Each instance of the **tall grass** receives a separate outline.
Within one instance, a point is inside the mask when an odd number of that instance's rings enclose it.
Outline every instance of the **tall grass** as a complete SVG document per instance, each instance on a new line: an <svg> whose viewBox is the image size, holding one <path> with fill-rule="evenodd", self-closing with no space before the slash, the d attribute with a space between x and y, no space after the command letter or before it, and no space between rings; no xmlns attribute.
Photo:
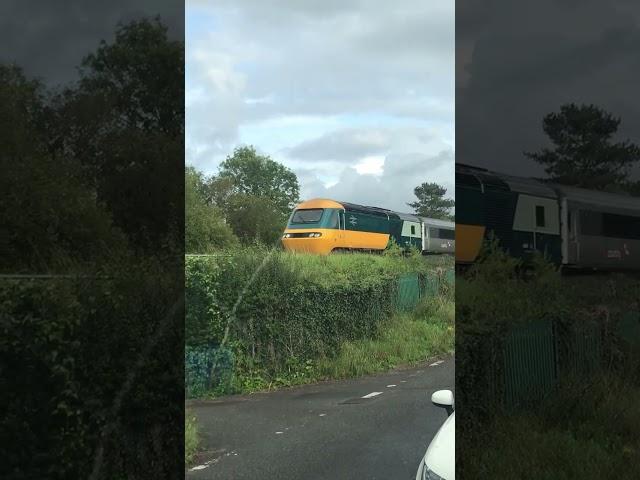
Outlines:
<svg viewBox="0 0 640 480"><path fill-rule="evenodd" d="M198 430L195 416L191 413L185 410L185 428L184 432L185 442L185 466L189 466L192 464L199 445Z"/></svg>
<svg viewBox="0 0 640 480"><path fill-rule="evenodd" d="M428 359L438 355L452 353L454 348L455 331L454 326L455 309L452 300L440 297L424 298L413 314L397 314L382 326L380 334L377 338L343 342L336 358L323 358L317 365L317 373L320 378L346 378L370 374L403 365L411 365Z"/></svg>

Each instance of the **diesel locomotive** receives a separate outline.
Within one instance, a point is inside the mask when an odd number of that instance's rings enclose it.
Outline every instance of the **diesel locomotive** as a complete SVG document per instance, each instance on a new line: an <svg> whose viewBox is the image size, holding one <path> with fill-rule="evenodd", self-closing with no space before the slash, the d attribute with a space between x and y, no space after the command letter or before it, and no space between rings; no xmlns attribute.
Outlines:
<svg viewBox="0 0 640 480"><path fill-rule="evenodd" d="M377 207L365 206L325 199L314 199L300 203L295 209L290 217L282 238L283 247L287 250L313 253L324 255L337 251L383 251L392 239L403 248L417 247L424 253L453 253L455 249L455 223L401 213Z"/></svg>
<svg viewBox="0 0 640 480"><path fill-rule="evenodd" d="M484 240L492 231L501 247L515 257L526 258L534 252L541 252L551 261L564 269L621 270L640 270L640 198L626 195L583 189L501 174L468 165L456 164L456 263L461 265L474 263Z"/></svg>

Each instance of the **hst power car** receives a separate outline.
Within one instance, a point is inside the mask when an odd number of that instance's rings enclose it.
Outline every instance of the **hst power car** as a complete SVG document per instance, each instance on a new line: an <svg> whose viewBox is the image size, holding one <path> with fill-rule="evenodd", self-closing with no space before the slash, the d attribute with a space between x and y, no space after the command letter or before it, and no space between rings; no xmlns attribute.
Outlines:
<svg viewBox="0 0 640 480"><path fill-rule="evenodd" d="M327 199L314 199L300 203L290 217L282 238L283 245L286 250L315 253L325 255L339 250L383 251L392 239L402 247L417 247L424 253L455 253L455 223L426 218L375 207L359 205Z"/></svg>
<svg viewBox="0 0 640 480"><path fill-rule="evenodd" d="M501 247L515 257L525 258L536 251L544 254L553 262L566 269L640 270L640 197L588 190L496 173L480 168L456 164L456 264L473 264L479 253L483 241L491 231L498 240Z"/></svg>

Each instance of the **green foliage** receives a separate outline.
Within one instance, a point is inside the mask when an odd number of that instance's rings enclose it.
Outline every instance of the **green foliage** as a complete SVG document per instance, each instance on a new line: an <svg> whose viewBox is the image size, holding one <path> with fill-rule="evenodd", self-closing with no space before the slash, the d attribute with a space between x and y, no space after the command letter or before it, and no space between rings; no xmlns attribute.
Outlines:
<svg viewBox="0 0 640 480"><path fill-rule="evenodd" d="M414 210L417 215L436 219L453 220L451 211L455 206L455 200L445 197L447 189L435 183L431 183L425 182L414 189L414 193L418 200L408 204Z"/></svg>
<svg viewBox="0 0 640 480"><path fill-rule="evenodd" d="M192 167L185 167L185 253L209 253L217 249L233 245L237 241L231 229L224 221L221 210L215 206L206 203L203 193L203 176Z"/></svg>
<svg viewBox="0 0 640 480"><path fill-rule="evenodd" d="M607 189L613 185L622 183L627 177L630 169L640 158L640 147L628 141L614 143L612 140L617 132L621 120L593 105L584 105L569 104L561 106L560 112L547 114L543 120L543 129L554 145L553 149L544 148L539 153L525 153L525 155L544 166L546 172L552 180L564 184L596 189Z"/></svg>
<svg viewBox="0 0 640 480"><path fill-rule="evenodd" d="M640 390L637 385L632 386L627 379L609 375L595 377L586 383L583 379L578 382L563 385L560 390L543 402L538 409L524 413L494 415L494 421L483 427L473 439L464 434L456 438L460 448L467 452L467 461L460 463L459 478L470 478L571 479L575 478L588 479L615 478L630 479L637 478L640 461L640 443L636 432L640 425Z"/></svg>
<svg viewBox="0 0 640 480"><path fill-rule="evenodd" d="M180 42L168 40L166 27L159 22L145 19L121 25L117 28L114 41L110 43L102 42L96 52L83 59L80 83L63 91L53 99L49 133L54 155L80 162L84 182L95 189L98 199L110 212L116 225L126 233L132 245L155 254L170 249L183 250L184 186L175 180L182 175L184 152L183 136L184 113L184 47Z"/></svg>
<svg viewBox="0 0 640 480"><path fill-rule="evenodd" d="M376 338L382 325L395 313L399 275L410 272L433 273L436 268L421 258L397 258L358 254L323 257L253 247L206 257L188 257L186 267L186 345L223 345L230 348L234 351L234 376L227 391L243 391L308 382L318 377L317 360L335 357L344 342ZM229 383L216 381L208 386L221 394ZM201 365L208 369L207 358L195 361L194 371Z"/></svg>
<svg viewBox="0 0 640 480"><path fill-rule="evenodd" d="M299 201L299 186L296 175L288 168L272 160L267 156L259 155L253 146L236 148L231 156L227 157L220 166L219 178L231 178L233 182L233 193L270 199L276 210L285 215L289 213Z"/></svg>
<svg viewBox="0 0 640 480"><path fill-rule="evenodd" d="M387 245L385 249L382 254L389 257L400 257L404 256L405 252L404 248L399 245L393 237L390 237Z"/></svg>
<svg viewBox="0 0 640 480"><path fill-rule="evenodd" d="M199 443L197 421L196 417L190 412L186 410L185 415L185 466L187 467L191 465L195 457Z"/></svg>
<svg viewBox="0 0 640 480"><path fill-rule="evenodd" d="M410 365L439 355L452 353L454 349L454 309L452 300L444 300L440 297L426 297L414 314L399 313L383 324L381 332L377 337L344 342L335 358L322 358L315 369L319 378L345 378L375 373L402 365Z"/></svg>
<svg viewBox="0 0 640 480"><path fill-rule="evenodd" d="M226 208L228 221L236 235L246 244L258 242L267 245L277 245L286 226L287 216L282 213L270 198L241 194L236 194L230 198Z"/></svg>
<svg viewBox="0 0 640 480"><path fill-rule="evenodd" d="M174 459L181 455L173 440L175 423L181 423L183 391L177 380L183 377L181 364L170 365L157 361L157 357L174 358L181 356L183 340L180 334L183 317L182 309L171 310L172 303L163 293L177 287L175 278L153 266L128 263L125 275L120 276L116 268L106 272L107 277L102 279L62 279L4 280L0 285L0 355L5 375L0 376L0 387L3 392L3 413L0 425L5 441L22 447L5 452L1 469L17 477L22 473L30 478L88 478L99 442L104 441L102 472L107 479L127 471L144 470L159 479L180 468L173 459L149 465L143 458L156 448L172 453ZM163 327L174 334L161 336L145 357L140 357L151 338ZM114 400L122 394L122 402L115 411ZM133 375L130 388L124 389L129 375ZM101 436L108 425L110 434ZM131 302L132 295L139 301Z"/></svg>

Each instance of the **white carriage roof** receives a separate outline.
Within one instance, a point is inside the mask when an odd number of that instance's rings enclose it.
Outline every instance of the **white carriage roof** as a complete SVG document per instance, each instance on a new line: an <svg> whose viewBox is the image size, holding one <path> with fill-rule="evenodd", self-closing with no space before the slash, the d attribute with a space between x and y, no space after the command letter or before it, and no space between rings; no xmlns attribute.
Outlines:
<svg viewBox="0 0 640 480"><path fill-rule="evenodd" d="M441 227L446 228L450 228L454 229L455 227L455 222L453 222L445 220L436 219L424 217L419 217L422 222L429 226Z"/></svg>
<svg viewBox="0 0 640 480"><path fill-rule="evenodd" d="M640 197L636 197L629 195L599 191L589 190L580 188L561 185L552 185L560 196L565 198L570 201L582 204L613 208L617 208L629 210L640 211Z"/></svg>

